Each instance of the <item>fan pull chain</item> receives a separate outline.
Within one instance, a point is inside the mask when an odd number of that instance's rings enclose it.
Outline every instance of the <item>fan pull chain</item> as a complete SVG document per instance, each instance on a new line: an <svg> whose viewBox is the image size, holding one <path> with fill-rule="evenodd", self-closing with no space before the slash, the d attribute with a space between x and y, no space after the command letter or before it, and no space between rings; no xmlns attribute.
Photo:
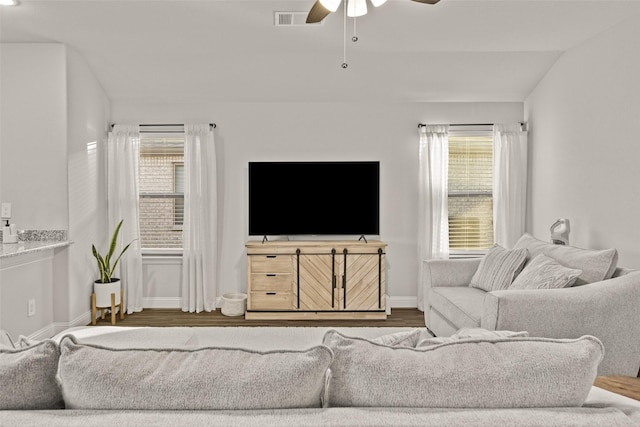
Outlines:
<svg viewBox="0 0 640 427"><path fill-rule="evenodd" d="M344 5L343 33L343 62L341 65L342 68L345 69L349 66L348 65L346 61L346 48L347 26L347 8L346 1Z"/></svg>
<svg viewBox="0 0 640 427"><path fill-rule="evenodd" d="M353 21L353 33L352 42L354 42L354 43L358 41L357 33L356 28L356 19L354 16Z"/></svg>

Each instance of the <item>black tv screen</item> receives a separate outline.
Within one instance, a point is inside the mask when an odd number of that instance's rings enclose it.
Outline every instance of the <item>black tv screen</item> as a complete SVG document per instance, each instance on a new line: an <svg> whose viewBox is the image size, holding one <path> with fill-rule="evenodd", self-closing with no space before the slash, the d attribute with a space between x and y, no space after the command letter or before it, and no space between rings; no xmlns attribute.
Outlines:
<svg viewBox="0 0 640 427"><path fill-rule="evenodd" d="M249 199L248 203L249 235L379 235L379 161L345 161L343 162L249 162L248 173Z"/></svg>

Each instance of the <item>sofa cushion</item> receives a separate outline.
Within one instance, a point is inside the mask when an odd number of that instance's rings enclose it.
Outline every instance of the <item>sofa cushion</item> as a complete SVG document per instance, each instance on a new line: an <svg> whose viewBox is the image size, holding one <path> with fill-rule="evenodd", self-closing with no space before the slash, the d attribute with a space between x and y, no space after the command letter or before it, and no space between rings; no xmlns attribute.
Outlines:
<svg viewBox="0 0 640 427"><path fill-rule="evenodd" d="M467 327L479 327L482 315L484 299L486 295L485 291L477 288L462 286L457 287L434 287L429 290L429 298L432 309L436 311L455 325L456 329Z"/></svg>
<svg viewBox="0 0 640 427"><path fill-rule="evenodd" d="M608 279L612 277L616 269L618 258L617 250L614 248L599 250L584 249L572 246L558 245L542 241L525 232L516 243L514 248L525 249L529 250L528 263L538 255L542 253L554 259L566 267L582 270L582 274L575 280L575 285L579 285L596 282Z"/></svg>
<svg viewBox="0 0 640 427"><path fill-rule="evenodd" d="M539 254L525 266L525 267L510 286L509 289L549 289L569 287L574 283L579 275L582 274L582 270L565 267L554 259L543 254Z"/></svg>
<svg viewBox="0 0 640 427"><path fill-rule="evenodd" d="M60 352L57 344L51 340L45 340L27 348L0 348L0 409L16 410L21 409L58 409L63 407L62 394L56 377Z"/></svg>
<svg viewBox="0 0 640 427"><path fill-rule="evenodd" d="M322 342L334 351L334 359L331 365L332 378L329 387L329 406L385 407L482 408L549 407L577 407L583 404L595 378L598 364L603 356L603 345L597 338L590 336L572 339L519 338L465 339L419 349L385 346L362 338L348 337L336 331L328 331Z"/></svg>
<svg viewBox="0 0 640 427"><path fill-rule="evenodd" d="M469 286L489 291L507 289L514 279L522 269L527 258L528 253L526 249L507 250L496 243L482 259L475 274L472 279Z"/></svg>
<svg viewBox="0 0 640 427"><path fill-rule="evenodd" d="M332 351L321 345L300 351L290 350L259 352L236 348L205 347L201 348L149 349L110 348L92 344L83 344L71 335L62 338L59 373L65 402L68 408L79 409L160 410L247 409L264 409L321 407L326 384L327 371L332 360Z"/></svg>
<svg viewBox="0 0 640 427"><path fill-rule="evenodd" d="M397 332L374 338L370 341L390 346L399 347L415 347L422 340L433 337L433 335L425 328L418 328L413 330Z"/></svg>
<svg viewBox="0 0 640 427"><path fill-rule="evenodd" d="M500 338L528 337L529 333L526 331L510 331L498 330L498 331L481 328L461 328L453 335L446 337L433 337L424 339L417 343L416 348L424 347L456 341L463 339L474 338L481 338L485 339Z"/></svg>

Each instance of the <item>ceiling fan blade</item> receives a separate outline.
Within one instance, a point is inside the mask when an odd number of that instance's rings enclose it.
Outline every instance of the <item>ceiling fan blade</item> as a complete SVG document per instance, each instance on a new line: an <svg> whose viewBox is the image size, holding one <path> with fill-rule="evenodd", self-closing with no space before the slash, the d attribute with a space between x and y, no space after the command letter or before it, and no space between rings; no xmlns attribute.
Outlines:
<svg viewBox="0 0 640 427"><path fill-rule="evenodd" d="M327 9L321 4L319 0L316 0L308 14L306 21L306 23L317 23L321 21L328 15L332 12Z"/></svg>
<svg viewBox="0 0 640 427"><path fill-rule="evenodd" d="M426 4L432 4L432 5L437 3L441 0L412 0L414 1Z"/></svg>

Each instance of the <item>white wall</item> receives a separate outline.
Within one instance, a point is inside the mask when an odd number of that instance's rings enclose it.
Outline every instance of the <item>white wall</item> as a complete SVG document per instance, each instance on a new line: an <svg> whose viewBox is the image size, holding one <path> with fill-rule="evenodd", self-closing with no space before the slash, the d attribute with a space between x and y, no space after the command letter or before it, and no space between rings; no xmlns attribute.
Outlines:
<svg viewBox="0 0 640 427"><path fill-rule="evenodd" d="M246 291L246 253L244 245L247 240L247 165L249 161L266 160L379 160L381 164L381 239L387 243L387 289L392 298L392 306L416 306L416 289L418 273L417 245L418 155L418 123L514 122L523 120L523 103L239 103L211 103L202 105L151 105L113 104L113 120L117 123L181 123L187 121L216 122L216 134L220 225L219 293ZM179 283L173 288L179 293Z"/></svg>
<svg viewBox="0 0 640 427"><path fill-rule="evenodd" d="M12 220L19 229L68 229L66 123L67 113L65 47L59 44L1 44L0 49L2 69L1 77L0 140L1 149L0 168L0 201L12 203Z"/></svg>
<svg viewBox="0 0 640 427"><path fill-rule="evenodd" d="M48 250L0 259L0 328L8 332L15 341L20 335L30 336L43 334L43 338L52 336L55 332L53 325L53 316L54 308L53 299L55 291L52 276L54 272L54 254L59 250ZM30 317L28 313L28 305L31 299L35 302L35 313Z"/></svg>
<svg viewBox="0 0 640 427"><path fill-rule="evenodd" d="M12 202L13 218L19 229L68 230L68 237L73 243L70 247L56 251L49 262L52 271L38 284L30 284L29 296L36 298L37 314L26 322L16 318L16 324L9 326L24 335L43 330L54 331L89 322L91 291L96 269L91 256L91 243L103 244L106 240L104 170L99 151L103 147L110 116L111 106L102 88L80 55L62 44L0 44L2 66L1 95L0 200ZM16 285L17 275L3 275L3 290ZM26 303L18 302L18 311L26 311ZM22 281L37 273L26 270Z"/></svg>
<svg viewBox="0 0 640 427"><path fill-rule="evenodd" d="M67 179L67 114L65 46L58 44L1 44L0 51L2 69L0 85L1 100L0 117L0 201L12 203L12 221L20 229L68 230ZM67 250L55 250L42 254L17 256L15 260L9 258L2 261L13 265L2 272L0 283L2 290L2 327L11 332L15 339L19 334L28 335L42 331L52 333L57 303L54 299L56 280L66 286ZM36 311L35 316L27 317L27 303L30 298L35 300Z"/></svg>
<svg viewBox="0 0 640 427"><path fill-rule="evenodd" d="M525 105L525 116L529 126L531 184L529 194L527 229L540 239L549 240L549 227L557 218L565 217L571 220L570 244L592 248L616 247L619 252L619 265L640 269L640 227L636 226L640 209L640 176L638 165L640 158L640 145L638 141L638 120L640 112L640 28L635 20L631 20L566 52L558 61L528 98Z"/></svg>
<svg viewBox="0 0 640 427"><path fill-rule="evenodd" d="M68 115L67 128L68 132L67 149L68 173L69 239L74 242L69 248L68 291L67 300L68 310L60 313L56 320L73 324L86 324L87 315L93 282L97 277L97 268L95 260L91 253L91 245L95 244L102 249L108 245L107 223L106 174L105 161L107 132L110 121L111 105L102 87L82 57L76 52L68 47L66 56L67 62L67 95Z"/></svg>

